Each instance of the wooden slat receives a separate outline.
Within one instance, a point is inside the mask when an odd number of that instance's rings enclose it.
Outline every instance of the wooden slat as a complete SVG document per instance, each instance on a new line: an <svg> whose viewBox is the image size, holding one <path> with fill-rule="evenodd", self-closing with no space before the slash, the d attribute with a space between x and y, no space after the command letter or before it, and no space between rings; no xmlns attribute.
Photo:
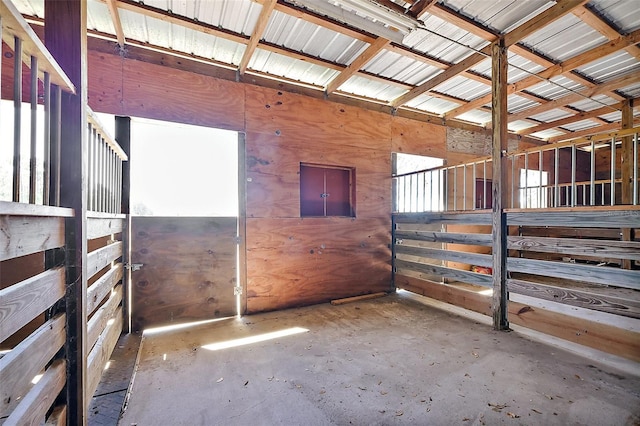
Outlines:
<svg viewBox="0 0 640 426"><path fill-rule="evenodd" d="M594 240L587 239L540 237L521 236L508 236L508 248L519 250L550 253L580 255L584 255L596 257L598 256L619 259L640 260L640 243L634 242Z"/></svg>
<svg viewBox="0 0 640 426"><path fill-rule="evenodd" d="M51 414L46 418L45 426L66 426L67 423L66 418L67 406L65 405L55 407Z"/></svg>
<svg viewBox="0 0 640 426"><path fill-rule="evenodd" d="M0 201L0 215L34 216L45 216L68 217L73 217L74 213L73 209L51 206L3 201Z"/></svg>
<svg viewBox="0 0 640 426"><path fill-rule="evenodd" d="M24 19L16 7L11 0L0 0L0 16L2 16L2 39L9 45L13 45L13 37L16 36L22 39L23 62L28 63L29 56L34 56L38 58L39 66L39 77L43 78L44 72L48 72L51 77L51 82L59 86L64 90L74 93L76 88L34 31Z"/></svg>
<svg viewBox="0 0 640 426"><path fill-rule="evenodd" d="M113 261L122 256L123 243L119 241L89 253L87 257L87 278L90 278Z"/></svg>
<svg viewBox="0 0 640 426"><path fill-rule="evenodd" d="M89 399L93 396L99 383L106 363L110 357L121 333L123 323L122 308L118 308L114 316L114 321L109 324L98 340L89 354L87 364L87 383L86 394Z"/></svg>
<svg viewBox="0 0 640 426"><path fill-rule="evenodd" d="M88 288L87 293L87 313L91 314L100 303L111 291L115 286L123 277L123 263L119 263L109 270Z"/></svg>
<svg viewBox="0 0 640 426"><path fill-rule="evenodd" d="M106 328L108 321L112 318L115 311L122 300L123 290L123 286L119 285L110 296L106 303L102 305L88 322L87 331L87 348L91 349L97 341L99 337Z"/></svg>
<svg viewBox="0 0 640 426"><path fill-rule="evenodd" d="M124 161L127 161L128 159L127 155L114 138L105 130L105 126L100 122L100 120L94 112L87 106L87 121L96 129L98 134L104 141L110 149L114 151L118 156L118 157Z"/></svg>
<svg viewBox="0 0 640 426"><path fill-rule="evenodd" d="M481 234L471 233L465 234L459 233L408 231L397 231L395 234L396 239L424 241L444 243L450 243L485 246L491 246L492 243L491 234Z"/></svg>
<svg viewBox="0 0 640 426"><path fill-rule="evenodd" d="M425 213L402 213L394 214L396 223L423 223L464 224L491 225L491 213L487 212L479 213L464 212L466 213L442 212L427 212Z"/></svg>
<svg viewBox="0 0 640 426"><path fill-rule="evenodd" d="M487 254L482 254L430 248L422 247L411 247L403 245L396 245L396 254L402 254L440 260L451 261L474 265L490 267L492 266L492 256Z"/></svg>
<svg viewBox="0 0 640 426"><path fill-rule="evenodd" d="M577 280L596 284L640 290L640 271L634 271L608 267L599 267L591 265L578 264L510 257L507 261L508 269L512 271L559 278L563 278Z"/></svg>
<svg viewBox="0 0 640 426"><path fill-rule="evenodd" d="M93 218L87 218L87 239L93 239L113 234L117 234L122 232L123 228L124 219L117 219L107 218L103 219Z"/></svg>
<svg viewBox="0 0 640 426"><path fill-rule="evenodd" d="M32 424L41 424L45 419L45 415L65 385L66 373L66 364L65 360L60 359L55 361L45 372L40 380L21 401L5 422L3 426L16 426Z"/></svg>
<svg viewBox="0 0 640 426"><path fill-rule="evenodd" d="M534 297L542 299L566 304L634 318L640 318L640 301L592 293L585 291L554 286L537 283L516 279L508 279L508 287L510 292Z"/></svg>
<svg viewBox="0 0 640 426"><path fill-rule="evenodd" d="M65 295L65 272L63 268L51 269L7 288L0 290L0 341L3 341L54 304Z"/></svg>
<svg viewBox="0 0 640 426"><path fill-rule="evenodd" d="M64 219L59 217L19 216L0 216L0 261L64 246Z"/></svg>
<svg viewBox="0 0 640 426"><path fill-rule="evenodd" d="M582 310L583 314L577 312L573 315L530 306L520 302L509 301L509 322L519 325L570 341L640 362L640 340L637 332L619 327L614 324L590 320L584 317L584 313L590 311L577 308L570 308L574 310ZM451 286L427 282L416 277L397 275L396 280L400 287L435 299L490 316L490 297L482 294ZM518 296L523 298L527 296Z"/></svg>
<svg viewBox="0 0 640 426"><path fill-rule="evenodd" d="M395 265L397 274L402 274L404 270L412 271L430 275L436 275L468 283L490 288L492 285L492 276L440 266L423 264L401 260L396 260Z"/></svg>
<svg viewBox="0 0 640 426"><path fill-rule="evenodd" d="M116 0L106 0L110 16L116 33L116 37L120 48L124 48L125 40L124 34L120 17L115 1Z"/></svg>
<svg viewBox="0 0 640 426"><path fill-rule="evenodd" d="M620 229L614 228L578 228L556 227L521 227L522 235L528 236L551 237L564 238L562 237L577 238L600 238L612 240L620 238Z"/></svg>
<svg viewBox="0 0 640 426"><path fill-rule="evenodd" d="M31 380L42 371L52 358L64 344L65 338L64 327L65 319L63 314L48 321L40 327L12 350L0 359L0 408L0 418L8 415L32 385Z"/></svg>
<svg viewBox="0 0 640 426"><path fill-rule="evenodd" d="M618 211L596 211L587 207L586 211L546 211L524 212L507 212L507 222L509 226L558 226L582 228L602 227L603 228L635 228L640 227L640 211L636 210Z"/></svg>

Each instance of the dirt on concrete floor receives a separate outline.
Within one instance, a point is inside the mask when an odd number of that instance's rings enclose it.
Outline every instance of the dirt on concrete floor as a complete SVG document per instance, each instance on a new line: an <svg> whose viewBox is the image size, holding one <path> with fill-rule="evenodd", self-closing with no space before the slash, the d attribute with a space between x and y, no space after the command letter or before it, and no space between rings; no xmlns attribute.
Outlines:
<svg viewBox="0 0 640 426"><path fill-rule="evenodd" d="M498 332L485 325L422 304L414 298L396 294L382 298L336 306L328 304L217 321L189 328L144 336L141 355L128 406L120 425L391 425L395 424L416 425L640 425L640 378L596 363L557 348L529 340L515 333Z"/></svg>

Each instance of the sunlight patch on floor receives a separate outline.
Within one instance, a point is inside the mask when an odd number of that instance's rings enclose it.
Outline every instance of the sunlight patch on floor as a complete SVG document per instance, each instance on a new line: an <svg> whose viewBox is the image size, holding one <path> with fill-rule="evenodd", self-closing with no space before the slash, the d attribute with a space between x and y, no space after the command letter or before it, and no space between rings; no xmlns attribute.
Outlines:
<svg viewBox="0 0 640 426"><path fill-rule="evenodd" d="M202 346L202 348L213 351L221 350L236 347L243 346L275 339L288 336L304 333L309 331L308 329L297 327L293 327L287 329L248 337L230 340L214 343Z"/></svg>

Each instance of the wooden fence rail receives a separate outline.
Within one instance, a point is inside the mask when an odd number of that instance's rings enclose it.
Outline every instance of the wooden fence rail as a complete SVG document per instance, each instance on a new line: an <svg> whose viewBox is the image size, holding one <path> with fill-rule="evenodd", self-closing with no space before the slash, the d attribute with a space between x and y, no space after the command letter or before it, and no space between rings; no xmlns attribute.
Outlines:
<svg viewBox="0 0 640 426"><path fill-rule="evenodd" d="M625 235L635 236L640 228L640 209L636 206L615 206L606 208L568 209L560 211L509 210L506 214L509 233L507 241L507 260L510 321L527 327L636 360L640 359L640 269L623 268L624 262L640 262L640 238L625 239ZM469 212L394 213L393 222L393 272L396 286L490 315L492 284L491 228L487 220L488 214ZM596 335L590 331L602 326L609 331ZM575 335L566 332L566 327L577 330ZM537 299L544 303L531 304Z"/></svg>

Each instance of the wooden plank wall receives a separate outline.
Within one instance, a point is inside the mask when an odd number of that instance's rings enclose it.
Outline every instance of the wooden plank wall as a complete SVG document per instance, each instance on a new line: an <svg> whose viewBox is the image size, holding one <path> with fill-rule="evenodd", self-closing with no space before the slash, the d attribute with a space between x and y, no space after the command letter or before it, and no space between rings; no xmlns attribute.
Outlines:
<svg viewBox="0 0 640 426"><path fill-rule="evenodd" d="M391 290L390 242L391 210L391 151L442 157L455 162L465 154L448 152L444 127L334 103L287 92L217 79L206 74L201 65L184 60L170 68L157 65L166 62L160 58L146 58L156 65L96 51L89 51L89 103L95 111L195 124L246 132L246 184L247 312L255 312L323 302L331 299ZM356 218L301 219L299 209L299 162L356 167ZM188 66L197 71L193 73L180 69Z"/></svg>

